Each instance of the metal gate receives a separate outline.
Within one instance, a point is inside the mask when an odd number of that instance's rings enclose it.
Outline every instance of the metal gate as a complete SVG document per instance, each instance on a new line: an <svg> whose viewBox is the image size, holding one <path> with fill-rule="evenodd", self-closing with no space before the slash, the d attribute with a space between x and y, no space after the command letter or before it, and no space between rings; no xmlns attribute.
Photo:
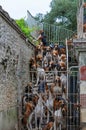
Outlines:
<svg viewBox="0 0 86 130"><path fill-rule="evenodd" d="M57 97L60 101L60 99L65 103L67 107L67 111L63 118L63 116L62 116L58 124L59 127L57 128L60 130L80 130L80 89L79 84L80 82L78 74L79 73L78 69L80 68L76 65L76 60L72 63L73 60L70 60L69 62L70 57L71 59L74 57L68 54L70 53L69 49L67 45L67 40L66 42L66 48L67 68L65 72L66 76L65 74L67 80L66 83L67 90L65 102L63 98L63 97L57 93L55 96L55 98ZM39 119L39 128L37 129L41 130L45 127L47 127L47 123L49 123L49 122L53 124L52 126L52 130L57 130L56 126L55 128L56 119L54 114L59 113L57 111L54 113L54 108L50 107L48 103L48 106L47 106L45 100L40 96L43 96L43 98L48 98L50 101L51 102L53 98L50 93L49 91L47 96L47 92L42 92L40 95L38 88L37 77L33 76L36 74L37 74L37 70L31 70L32 75L30 77L30 83L31 83L29 87L33 87L31 88L32 94L31 92L27 94L26 93L27 90L25 90L24 91L26 95L30 96L29 97L29 100L32 100L32 97L36 94L40 100L41 108L41 114L43 111L43 115L36 119L37 114L36 116L33 109L32 116L32 121L30 123L33 125L29 128L33 130L37 128L37 122ZM51 85L55 83L56 81L55 76L56 72L51 70L52 71L49 71L45 72L45 79L46 83L44 81L44 86L47 82L47 90L49 90L51 89ZM61 70L56 73L58 73L57 77L60 76L61 76L62 71ZM46 107L47 107L48 113L48 114L46 117L45 111ZM21 130L26 130L27 128L25 127ZM22 111L24 109L24 105L23 107ZM74 51L73 48L72 51ZM38 107L36 110L37 111ZM27 85L26 88L27 89ZM64 89L63 87L62 89ZM71 53L72 55L72 52ZM41 73L40 74L41 76ZM27 96L26 97L27 99ZM58 119L59 121L59 118Z"/></svg>
<svg viewBox="0 0 86 130"><path fill-rule="evenodd" d="M68 80L67 100L68 100L67 105L68 112L67 112L65 120L65 129L68 130L80 130L80 105L79 107L80 101L80 90L79 86L80 82L78 81L80 81L78 75L78 66L73 66L69 68L68 73L68 78L67 82ZM47 72L46 74L46 78L48 85L49 88L51 84L55 81L54 77L52 76L54 75L53 73L55 72ZM33 94L37 94L40 98L40 94L36 91L38 90L37 86L34 86L34 81L32 85L34 88L33 87L34 91L32 95L33 97ZM43 121L41 125L42 128L45 124L46 126L46 117L43 117ZM52 110L49 108L48 108L51 114L49 121L50 120L54 121L53 120ZM33 124L33 129L35 129L35 121ZM46 105L43 100L40 101L44 103L44 106L46 106ZM60 127L60 130L64 130L60 125L59 129ZM46 93L42 94L46 96ZM54 78L50 78L52 77L53 77ZM39 129L41 130L41 128Z"/></svg>
<svg viewBox="0 0 86 130"><path fill-rule="evenodd" d="M67 118L68 116L67 121L68 119L67 124L67 130L80 130L80 86L79 71L78 72L79 67L77 66L72 66L69 68L68 79L68 97L69 101L68 106L68 113Z"/></svg>
<svg viewBox="0 0 86 130"><path fill-rule="evenodd" d="M74 34L75 33L71 31L54 25L50 25L46 23L43 23L41 27L44 31L47 37L48 45L51 43L54 44L54 43L60 45L65 46L66 50L66 60L67 58L66 64L66 68L67 68L65 72L66 74L66 79L67 79L66 83L67 91L66 96L67 100L65 102L67 107L67 111L64 117L61 117L61 118L58 124L59 128L57 129L62 130L79 130L80 128L80 90L79 85L78 68L78 64L75 57L74 48L72 45L68 46L66 37L67 39L71 38ZM42 117L37 119L34 117L38 116L33 113L32 126L30 129L36 129L37 125L37 120L39 120L40 121L39 126L40 128L37 129L42 130L44 126L45 128L46 126L48 121L49 123L49 121L53 123L52 128L52 130L57 130L56 126L55 125L56 121L55 114L59 113L58 112L57 110L54 114L54 109L48 106L47 105L48 114L47 116L43 113L44 114L39 117ZM41 113L43 112L45 112L46 104L44 100L42 98L38 91L38 85L37 76L36 76L38 72L37 71L32 69L31 71L30 69L30 81L32 84L32 94L28 93L29 98L31 99L35 93L38 96L41 101L40 104L41 104L40 106L44 105L43 106L41 109ZM51 90L51 85L55 83L55 71L52 70L50 71L45 72L45 79L46 83L44 83L44 86L47 82L47 89ZM45 96L48 100L50 96L50 101L52 101L52 96L50 95L47 95L45 91L44 93L43 91L42 96ZM58 74L61 75L61 70L58 70ZM63 97L61 95L59 99L62 99L63 103L65 101L61 98ZM35 24L38 28L39 26ZM24 130L27 128L25 126ZM32 18L31 18L33 22L34 22ZM31 13L27 14L30 15L30 14ZM76 64L77 62L77 66ZM41 76L41 73L40 74ZM58 119L59 121L59 118Z"/></svg>

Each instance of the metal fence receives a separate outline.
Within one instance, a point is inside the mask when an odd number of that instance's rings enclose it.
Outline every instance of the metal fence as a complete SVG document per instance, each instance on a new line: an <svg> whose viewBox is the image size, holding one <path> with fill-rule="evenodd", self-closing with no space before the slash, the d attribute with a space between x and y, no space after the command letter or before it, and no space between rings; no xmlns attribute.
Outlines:
<svg viewBox="0 0 86 130"><path fill-rule="evenodd" d="M33 17L29 11L27 11L27 17L26 21L29 27L34 29L33 30L31 33L33 37L37 37L38 35L38 31L40 30L44 30L44 32L47 38L47 42L48 44L53 42L54 44L55 42L59 44L64 44L66 38L69 39L76 33L71 30L67 30L69 29L64 28L61 26L57 26L53 24L43 23L42 21L42 23L38 21Z"/></svg>
<svg viewBox="0 0 86 130"><path fill-rule="evenodd" d="M52 25L54 24L43 23L43 29L47 38L48 43L53 43L64 44L65 42L66 37L68 39L69 39L76 33L72 31L67 29L60 26Z"/></svg>
<svg viewBox="0 0 86 130"><path fill-rule="evenodd" d="M79 107L80 101L80 89L79 85L80 81L79 83L78 71L78 67L74 66L75 67L71 67L65 72L67 77L67 73L68 75L68 80L67 78L68 83L66 96L67 98L66 106L67 104L67 110L68 110L65 116L62 120L65 119L64 124L66 130L80 130L80 105ZM55 81L55 72L53 71L47 71L46 74L46 81L48 85L48 88L50 88L50 87ZM32 81L30 81L34 84L32 85L33 87L33 93L35 93L40 97L39 93L38 92L38 86L35 86L36 82L37 81L33 79L33 75L32 77ZM41 127L42 129L45 124L46 126L46 117L43 117L43 121L41 125ZM61 125L59 128L60 130L64 130L62 124ZM48 118L52 118L52 122L53 121L53 117L51 113L51 116L51 117ZM33 129L35 129L34 125L35 125L33 122ZM59 74L63 72L59 71ZM42 94L46 96L46 93ZM52 109L49 109L50 111L52 114L51 110ZM55 128L53 129L55 130Z"/></svg>
<svg viewBox="0 0 86 130"><path fill-rule="evenodd" d="M69 130L80 130L80 84L79 80L80 82L78 74L79 70L78 72L78 66L73 66L71 67L70 68L68 76L68 97L69 101L68 106L68 113L67 117L68 115L67 128Z"/></svg>
<svg viewBox="0 0 86 130"><path fill-rule="evenodd" d="M67 69L65 73L66 73L67 83L66 81L67 91L66 95L67 97L67 112L65 118L66 116L65 121L65 127L66 125L65 129L68 130L80 130L80 105L79 107L80 101L80 82L79 82L80 80L78 75L79 75L78 61L77 60L75 56L74 46L72 45L68 46L67 44L67 40L64 39L69 39L76 33L70 30L68 30L62 27L54 25L51 25L47 23L41 23L42 26L41 26L37 24L37 29L39 26L39 29L43 29L45 34L46 35L48 44L53 43L58 43L60 45L64 45L62 44L66 45L66 49L67 63ZM46 82L48 83L48 87L50 87L51 84L55 82L55 73L54 71L50 71L45 73L46 75ZM39 86L35 85L37 81L36 80L38 79L34 79L34 77L32 74L31 81L33 85L33 88L37 93L39 96L38 91L38 87ZM59 129L62 130L64 129L60 126ZM34 21L34 20L33 16L31 20ZM29 21L29 16L30 14L29 12L28 19ZM32 73L34 72L33 70ZM57 72L60 73L62 72ZM54 130L56 130L55 128ZM31 24L31 21L30 22ZM46 120L45 121L46 123Z"/></svg>

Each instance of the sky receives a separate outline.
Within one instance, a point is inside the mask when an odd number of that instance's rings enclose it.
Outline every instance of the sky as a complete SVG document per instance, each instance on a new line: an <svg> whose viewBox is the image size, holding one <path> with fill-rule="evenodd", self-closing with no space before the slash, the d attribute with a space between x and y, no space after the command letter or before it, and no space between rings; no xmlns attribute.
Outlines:
<svg viewBox="0 0 86 130"><path fill-rule="evenodd" d="M27 10L29 10L32 15L32 16L36 16L36 14L40 13L45 14L50 11L50 6L49 8L50 2L53 0L0 0L0 4L4 10L8 12L11 18L16 19L24 18L27 17Z"/></svg>

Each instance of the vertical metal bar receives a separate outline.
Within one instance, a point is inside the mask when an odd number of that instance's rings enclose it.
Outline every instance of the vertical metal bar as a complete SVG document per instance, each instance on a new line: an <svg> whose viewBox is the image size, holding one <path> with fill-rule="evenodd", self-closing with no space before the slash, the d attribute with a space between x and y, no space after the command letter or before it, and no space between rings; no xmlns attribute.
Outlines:
<svg viewBox="0 0 86 130"><path fill-rule="evenodd" d="M67 100L68 98L68 50L67 39L66 40L66 52L67 64ZM68 111L67 113L67 124L68 122ZM68 123L67 126L67 130L69 130L68 127ZM67 109L69 105L67 103Z"/></svg>
<svg viewBox="0 0 86 130"><path fill-rule="evenodd" d="M80 86L79 88L80 81L79 83L80 79L80 76L78 71L77 76L78 78L77 79L78 83L77 81L78 86L77 87L78 89L77 92L78 90L77 95L77 102L80 103ZM78 108L78 115L77 120L77 124L79 127L80 129L80 118L81 120L80 113L80 108Z"/></svg>
<svg viewBox="0 0 86 130"><path fill-rule="evenodd" d="M79 92L78 96L78 100L80 104L80 85L78 84L79 85L78 88L78 94ZM80 108L79 109L79 115L78 122L79 120L79 125L81 125L80 120L81 119ZM78 73L79 79L78 80L80 81L80 75ZM80 83L81 82L79 82L79 83ZM80 127L79 126L79 128L80 128Z"/></svg>
<svg viewBox="0 0 86 130"><path fill-rule="evenodd" d="M53 34L52 36L53 32L52 34L53 30L53 25L51 25L51 43L53 39Z"/></svg>
<svg viewBox="0 0 86 130"><path fill-rule="evenodd" d="M49 27L49 42L51 42L50 33L51 32L50 29L50 24Z"/></svg>
<svg viewBox="0 0 86 130"><path fill-rule="evenodd" d="M58 46L59 44L59 33L60 27L58 27Z"/></svg>
<svg viewBox="0 0 86 130"><path fill-rule="evenodd" d="M57 25L56 27L56 44L57 42Z"/></svg>
<svg viewBox="0 0 86 130"><path fill-rule="evenodd" d="M68 73L69 72L68 69L69 71L68 67L69 69L68 65L69 67L68 60L68 50L67 39L66 40L66 52L67 64L67 99L68 97Z"/></svg>
<svg viewBox="0 0 86 130"><path fill-rule="evenodd" d="M74 73L74 71L72 77L73 75L73 87L72 96L73 100L72 104L73 102L72 107L73 107L74 102L75 90L75 85L74 81L75 83L74 79L74 75L75 77ZM72 114L73 123L74 127L73 125L73 130L75 130L75 124L74 120L75 116L75 108Z"/></svg>
<svg viewBox="0 0 86 130"><path fill-rule="evenodd" d="M70 104L70 112L69 116L70 122L68 125L69 125L68 130L71 130L71 118L72 118L71 114L72 116L71 111L72 113L71 107L72 105L71 100L69 106Z"/></svg>

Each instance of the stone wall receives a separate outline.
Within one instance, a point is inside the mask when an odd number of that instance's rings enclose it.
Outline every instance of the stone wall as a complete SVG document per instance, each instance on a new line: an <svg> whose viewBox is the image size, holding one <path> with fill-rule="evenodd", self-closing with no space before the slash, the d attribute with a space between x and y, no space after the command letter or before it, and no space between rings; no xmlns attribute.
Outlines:
<svg viewBox="0 0 86 130"><path fill-rule="evenodd" d="M26 85L29 80L29 60L31 56L34 52L34 46L30 43L25 41L24 38L21 38L21 34L16 31L16 29L11 26L10 25L3 17L0 17L0 126L0 130L10 130L15 129L11 126L14 126L17 121L17 118L15 119L13 113L15 113L17 114L17 106L18 93L19 88L17 87L20 87L21 92L19 92L21 94L22 91L24 86ZM6 127L7 123L9 123L9 119L10 121L12 118L12 124L9 125L9 127ZM5 124L1 123L2 122L4 122L5 120ZM4 116L6 113L6 119ZM21 85L20 83L19 85L19 81L20 80ZM16 114L15 118L16 117L18 116ZM18 81L18 76L19 78L19 80ZM9 113L8 111L9 109Z"/></svg>
<svg viewBox="0 0 86 130"><path fill-rule="evenodd" d="M80 96L81 110L81 123L86 123L86 115L85 117L86 113L86 51L84 52L80 52L79 57L79 65L81 69L82 67L82 72L80 68ZM83 69L84 66L84 71ZM86 47L85 48L86 50ZM81 77L81 75L82 75L82 76ZM85 127L86 129L86 126Z"/></svg>
<svg viewBox="0 0 86 130"><path fill-rule="evenodd" d="M74 45L76 54L78 61L79 65L78 63L79 69L79 75L78 75L80 79L80 85L79 83L80 91L80 105L81 103L80 112L80 122L81 120L80 124L83 130L85 130L86 128L86 115L85 117L86 113L86 39L84 38L80 39L82 38L78 39L74 39L73 42L74 40Z"/></svg>

